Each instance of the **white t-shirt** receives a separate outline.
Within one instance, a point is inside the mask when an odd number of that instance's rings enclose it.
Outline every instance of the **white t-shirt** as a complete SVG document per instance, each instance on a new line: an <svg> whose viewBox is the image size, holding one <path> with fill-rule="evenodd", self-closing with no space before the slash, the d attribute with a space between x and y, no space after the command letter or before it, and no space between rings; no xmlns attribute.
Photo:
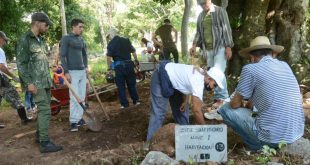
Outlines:
<svg viewBox="0 0 310 165"><path fill-rule="evenodd" d="M1 47L0 50L0 64L4 64L7 68L6 58L5 53ZM0 70L0 75L2 73Z"/></svg>
<svg viewBox="0 0 310 165"><path fill-rule="evenodd" d="M193 65L180 64L174 63L170 63L166 64L165 69L167 72L171 82L174 88L187 95L193 95L197 97L202 101L203 100L204 80L204 75L203 75L197 71L196 70L193 74Z"/></svg>

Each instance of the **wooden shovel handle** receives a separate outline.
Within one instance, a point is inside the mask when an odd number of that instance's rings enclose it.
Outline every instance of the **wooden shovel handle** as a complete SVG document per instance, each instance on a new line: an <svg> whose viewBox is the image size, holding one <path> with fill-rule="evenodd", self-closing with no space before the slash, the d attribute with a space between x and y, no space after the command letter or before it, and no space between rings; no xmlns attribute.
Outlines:
<svg viewBox="0 0 310 165"><path fill-rule="evenodd" d="M85 111L86 111L86 107L85 106L82 102L82 101L75 91L74 90L71 85L67 80L65 76L64 79L65 84L68 86L68 87L73 95L76 99L77 101L83 109Z"/></svg>
<svg viewBox="0 0 310 165"><path fill-rule="evenodd" d="M111 120L110 119L107 113L104 108L100 98L94 86L91 81L89 74L88 77L87 75L88 81L92 88L98 101L100 104L101 108L105 115L107 119L107 120Z"/></svg>

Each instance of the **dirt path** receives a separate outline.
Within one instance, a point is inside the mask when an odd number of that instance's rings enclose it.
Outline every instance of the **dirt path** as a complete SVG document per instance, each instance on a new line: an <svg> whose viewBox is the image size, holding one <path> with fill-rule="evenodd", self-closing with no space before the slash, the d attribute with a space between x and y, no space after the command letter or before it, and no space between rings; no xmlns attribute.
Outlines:
<svg viewBox="0 0 310 165"><path fill-rule="evenodd" d="M149 92L145 89L148 86L140 86L139 89L142 104L137 106L133 106L125 110L119 110L119 104L115 96L110 97L108 102L103 102L110 116L110 121L106 121L98 103L94 101L90 101L90 110L94 110L99 117L103 122L103 127L102 131L97 133L91 132L86 128L82 128L77 132L69 132L69 124L68 120L69 112L68 107L62 107L61 112L57 115L52 117L50 124L49 134L51 139L55 141L55 143L60 144L64 147L63 151L55 153L43 154L39 153L39 146L35 141L35 134L30 134L18 139L14 138L14 135L30 131L35 130L35 121L25 126L21 125L17 113L9 108L0 112L0 117L6 124L6 128L0 130L0 164L47 164L70 164L73 162L71 161L88 163L96 161L104 161L103 152L110 151L116 152L119 148L123 152L121 156L118 154L112 152L110 155L118 156L123 158L129 160L137 154L135 150L138 152L146 136L146 132L148 123L149 103ZM94 157L94 160L89 157L90 155ZM120 159L115 161L124 161Z"/></svg>

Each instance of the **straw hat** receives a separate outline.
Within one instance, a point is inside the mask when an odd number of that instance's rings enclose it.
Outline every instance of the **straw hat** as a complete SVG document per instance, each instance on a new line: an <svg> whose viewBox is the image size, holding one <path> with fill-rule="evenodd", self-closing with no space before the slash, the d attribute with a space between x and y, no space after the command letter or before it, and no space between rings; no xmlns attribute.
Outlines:
<svg viewBox="0 0 310 165"><path fill-rule="evenodd" d="M245 48L239 51L239 53L242 57L247 58L249 53L250 52L254 50L263 49L272 49L273 51L273 52L277 53L277 54L282 52L284 49L284 47L280 45L271 45L269 39L265 36L259 36L257 37L251 41L250 46L251 47Z"/></svg>

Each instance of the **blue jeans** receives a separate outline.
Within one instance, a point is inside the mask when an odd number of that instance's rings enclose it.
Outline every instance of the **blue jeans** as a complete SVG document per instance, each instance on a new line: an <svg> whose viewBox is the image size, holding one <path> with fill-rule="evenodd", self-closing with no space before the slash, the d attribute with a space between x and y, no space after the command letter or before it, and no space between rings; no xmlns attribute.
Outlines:
<svg viewBox="0 0 310 165"><path fill-rule="evenodd" d="M33 97L31 92L26 91L25 94L25 109L28 111L30 111L30 109L35 107L35 103L33 101Z"/></svg>
<svg viewBox="0 0 310 165"><path fill-rule="evenodd" d="M225 73L226 66L227 62L225 53L225 49L224 47L220 47L218 50L217 54L212 50L207 50L207 63L208 67L215 67L219 69L224 73ZM215 88L214 93L214 99L217 100L224 100L229 97L227 89L227 84L226 79L224 79L223 84L224 89L220 89L219 87Z"/></svg>
<svg viewBox="0 0 310 165"><path fill-rule="evenodd" d="M176 90L175 91L173 95L169 98L165 98L162 94L158 73L158 69L157 71L156 69L152 75L151 84L151 106L150 117L147 135L147 141L151 140L152 137L155 132L160 128L161 128L165 118L168 106L168 101L169 101L174 119L177 124L184 125L188 125L189 123L189 105L185 105L185 111L183 112L180 111L180 107L183 101L182 97L184 97L182 93Z"/></svg>
<svg viewBox="0 0 310 165"><path fill-rule="evenodd" d="M126 84L131 98L134 104L139 101L139 98L136 87L136 76L134 70L134 65L132 61L127 61L120 64L115 67L115 81L118 89L119 99L122 106L127 107L129 106L129 103L126 96Z"/></svg>
<svg viewBox="0 0 310 165"><path fill-rule="evenodd" d="M86 82L87 84L86 71L84 70L69 70L69 73L71 77L71 84L73 89L77 94L79 96L83 103L85 102L86 90ZM69 116L70 123L78 123L82 118L84 111L80 104L77 101L73 95L71 91L70 92L70 118Z"/></svg>
<svg viewBox="0 0 310 165"><path fill-rule="evenodd" d="M232 109L230 105L230 103L227 103L222 106L218 112L220 113L223 118L224 123L228 125L230 127L239 135L240 135L243 140L249 148L249 149L253 150L257 150L261 149L264 145L268 145L269 147L276 148L278 147L278 144L270 143L262 141L258 139L258 131L255 124L255 119L252 115L252 111L251 110L246 108L242 108Z"/></svg>

